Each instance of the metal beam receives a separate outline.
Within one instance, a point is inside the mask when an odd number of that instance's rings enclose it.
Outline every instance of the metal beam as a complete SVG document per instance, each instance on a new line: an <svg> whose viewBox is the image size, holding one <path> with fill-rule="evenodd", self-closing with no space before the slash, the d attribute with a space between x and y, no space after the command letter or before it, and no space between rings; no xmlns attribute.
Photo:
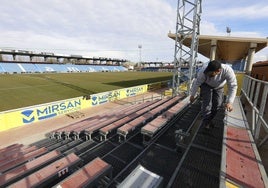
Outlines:
<svg viewBox="0 0 268 188"><path fill-rule="evenodd" d="M189 94L191 83L196 73L197 56L198 46L198 41L199 29L201 10L201 0L194 0L194 2L189 1L185 0L178 0L177 11L176 36L175 45L174 60L173 83L173 95L177 95L179 93L180 79L181 76L187 76L188 80L187 87L187 94ZM190 49L184 46L183 47L183 42L187 37L191 37L192 40ZM184 65L188 65L189 71L187 74L181 71L181 67Z"/></svg>

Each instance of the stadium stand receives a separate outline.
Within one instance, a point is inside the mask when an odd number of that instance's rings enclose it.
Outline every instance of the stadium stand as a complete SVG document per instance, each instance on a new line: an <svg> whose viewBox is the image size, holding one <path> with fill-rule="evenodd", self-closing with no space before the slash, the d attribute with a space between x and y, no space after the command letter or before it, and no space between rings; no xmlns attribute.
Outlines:
<svg viewBox="0 0 268 188"><path fill-rule="evenodd" d="M70 135L74 136L75 139L79 138L80 134L84 133L86 129L91 128L94 132L96 128L96 126L99 127L104 126L110 123L126 116L130 113L131 113L135 110L138 110L142 108L146 105L150 105L150 102L147 103L143 104L138 104L130 106L128 106L124 108L119 108L112 111L108 113L105 113L101 115L98 115L88 118L77 123L72 124L56 130L48 134L51 138L60 138L64 137L69 138Z"/></svg>
<svg viewBox="0 0 268 188"><path fill-rule="evenodd" d="M169 108L177 103L184 97L182 96L178 96L173 98L165 98L161 100L148 101L144 103L126 106L115 109L107 113L101 115L97 115L83 120L66 126L55 130L46 135L51 138L61 139L63 138L68 139L71 137L78 140L81 136L86 136L87 140L92 140L92 134L98 131L102 140L106 140L109 133L118 131L116 132L125 138L129 133L140 125L154 118L165 111ZM169 111L165 113L175 113L171 111ZM167 122L170 119L165 118ZM179 108L177 105L174 107Z"/></svg>
<svg viewBox="0 0 268 188"><path fill-rule="evenodd" d="M22 73L23 71L18 65L17 63L3 63L5 62L1 63L1 66L3 70L3 72L8 73Z"/></svg>
<svg viewBox="0 0 268 188"><path fill-rule="evenodd" d="M141 134L143 134L144 140L145 143L145 136L149 136L150 138L158 132L165 124L182 110L188 103L189 99L187 98L182 101L178 103L172 107L168 109L165 113L158 116L153 120L145 125L141 130Z"/></svg>
<svg viewBox="0 0 268 188"><path fill-rule="evenodd" d="M91 140L91 135L97 131L101 128L108 125L116 122L119 121L124 118L126 119L130 119L132 117L127 117L130 115L148 106L154 102L146 102L148 103L143 103L139 105L134 105L134 108L132 105L132 108L127 110L123 110L119 111L114 114L112 114L107 117L101 118L102 121L98 121L94 123L81 127L78 128L72 131L72 133L78 136L80 133L85 134L87 139Z"/></svg>
<svg viewBox="0 0 268 188"><path fill-rule="evenodd" d="M4 73L4 71L0 63L0 73Z"/></svg>
<svg viewBox="0 0 268 188"><path fill-rule="evenodd" d="M121 116L117 117L117 120L111 119L113 120L108 120L108 121L98 125L94 126L92 126L84 130L85 135L89 138L87 139L91 139L91 135L96 131L100 129L101 129L100 132L102 136L106 139L107 135L112 131L126 123L133 120L146 113L149 113L150 111L154 114L161 113L161 109L157 108L160 106L165 104L169 104L170 106L170 100L173 103L178 102L176 101L180 98L175 97L176 100L172 100L171 98L165 98L165 99L148 102L147 103L149 104L143 103L138 109L137 107L134 109L126 112Z"/></svg>
<svg viewBox="0 0 268 188"><path fill-rule="evenodd" d="M75 129L78 128L82 130L84 130L82 127L90 125L95 123L99 121L100 122L107 120L107 118L118 115L121 111L125 111L129 109L130 108L134 108L138 105L126 105L128 106L118 107L117 109L109 111L108 113L103 113L100 115L96 115L92 117L87 118L83 120L66 126L55 130L47 134L48 137L52 138L56 138L61 139L62 137L66 137L68 139L71 133L76 130L76 131L80 131ZM79 136L79 134L80 133L75 133L78 134L77 136ZM73 135L75 136L77 135Z"/></svg>
<svg viewBox="0 0 268 188"><path fill-rule="evenodd" d="M183 182L175 184L187 187L184 181L186 173L183 170L178 173L174 171L181 157L180 152L184 150L179 150L175 153L176 144L174 134L174 127L170 125L175 123L173 119L181 117L175 125L179 127L187 132L192 125L194 115L198 114L200 110L200 103L195 104L191 104L193 111L189 110L184 111L184 107L189 106L189 98L181 97L168 98L131 105L127 104L72 124L65 127L61 130L55 130L55 134L61 134L65 135L64 131L72 127L67 131L77 130L82 125L79 135L79 139L72 136L67 139L58 138L54 137L41 140L28 146L20 144L14 144L5 148L0 149L0 160L21 156L25 157L30 151L44 148L47 152L18 164L4 171L0 175L0 187L69 187L116 187L148 183L140 181L143 177L159 177L150 180L158 185L167 185L169 179L173 173L178 175L174 181ZM217 156L217 169L221 168L220 167L221 155L220 155L222 143L214 140L222 141L222 135L209 136L209 134L200 128L197 133L193 134L193 139L189 148L185 150L186 159L181 165L195 164L198 168L187 168L187 170L192 170L194 174L200 174L205 177L200 187L206 187L212 183L214 186L219 184L219 174L217 170L211 175L210 171L214 171L214 167L207 168L209 172L199 169L198 165L200 162L200 157L192 158L197 155L202 156L204 152L198 153L194 151L204 150L207 154ZM235 142L237 134L227 134L231 132L236 133L236 128L232 126L224 128L224 124L230 125L236 123L240 125L239 116L234 113L234 118L230 117L225 121L220 121L211 132L224 131L226 146L222 151L227 160L232 157L232 148L242 146L249 151L250 147L250 142L243 142L249 138L245 136L248 130L243 131L241 136L241 143ZM226 166L225 171L227 175L223 178L229 178L228 171L239 167L243 168L243 161L254 159L253 155L248 158L243 151L237 148L240 152L236 154L239 158L235 163L229 166L223 160L222 166ZM102 127L96 123L94 134L90 135L91 139L87 139L81 136L86 127L89 128L97 121L101 122L100 119L106 119L102 122L114 121ZM118 142L119 129L129 124L129 130L125 129L127 138ZM161 133L170 128L170 130L154 144L148 144L153 142L154 138L145 144L144 137L157 138ZM210 157L201 157L207 160L209 165L213 164ZM212 177L211 181L206 180L207 175ZM261 187L262 180L260 179L258 185ZM123 126L115 126L117 121L117 125L123 124ZM220 114L223 119L225 114ZM187 145L181 145L185 149ZM253 160L257 164L259 160ZM48 136L54 134L52 131ZM163 170L158 172L158 168ZM246 174L249 178L251 174ZM244 181L242 176L240 181ZM164 159L163 156L169 156ZM229 173L232 177L235 175ZM172 143L168 141L172 139Z"/></svg>
<svg viewBox="0 0 268 188"><path fill-rule="evenodd" d="M102 137L106 140L109 133L125 124L136 119L139 119L140 116L145 115L150 113L150 111L153 111L156 107L161 105L167 101L169 101L169 99L164 99L162 100L157 100L156 102L149 105L139 110L135 111L130 111L130 113L124 113L128 116L123 117L123 118L116 121L111 124L108 125L100 129L100 133ZM136 108L134 109L136 110Z"/></svg>
<svg viewBox="0 0 268 188"><path fill-rule="evenodd" d="M47 64L49 63L44 64L40 63L36 64L32 63L16 63L4 62L0 62L0 73L11 73L9 74L18 73L41 73L56 72L60 73L75 72L114 72L127 71L127 69L122 66L100 65L87 65L67 64Z"/></svg>
<svg viewBox="0 0 268 188"><path fill-rule="evenodd" d="M67 72L64 65L54 64L37 64L38 69L39 67L40 72Z"/></svg>
<svg viewBox="0 0 268 188"><path fill-rule="evenodd" d="M163 103L160 103L160 105L154 108L154 107L148 110L146 114L142 114L142 116L132 119L133 120L129 122L122 126L117 129L117 133L119 136L119 141L123 135L125 141L127 136L127 135L139 127L139 126L144 124L155 118L157 116L165 111L176 103L177 103L184 97L180 96L176 96L178 97L171 98L170 100L164 101L162 100ZM103 134L104 134L102 129L100 129L102 135Z"/></svg>

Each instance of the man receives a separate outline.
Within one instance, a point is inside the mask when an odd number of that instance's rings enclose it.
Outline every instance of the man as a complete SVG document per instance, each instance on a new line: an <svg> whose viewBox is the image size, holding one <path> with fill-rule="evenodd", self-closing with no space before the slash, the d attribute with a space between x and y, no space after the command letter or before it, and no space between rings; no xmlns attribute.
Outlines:
<svg viewBox="0 0 268 188"><path fill-rule="evenodd" d="M228 91L228 95L227 100L225 106L226 110L230 112L234 109L232 105L234 101L236 95L237 87L237 82L236 77L232 68L226 64L222 64L218 61L214 60L209 62L207 67L201 69L195 81L192 86L190 96L190 100L191 104L194 101L196 93L200 86L200 94L202 98L202 115L203 119L202 126L208 129L214 126L211 122L217 113L217 112L222 105L223 101L223 88L227 81Z"/></svg>

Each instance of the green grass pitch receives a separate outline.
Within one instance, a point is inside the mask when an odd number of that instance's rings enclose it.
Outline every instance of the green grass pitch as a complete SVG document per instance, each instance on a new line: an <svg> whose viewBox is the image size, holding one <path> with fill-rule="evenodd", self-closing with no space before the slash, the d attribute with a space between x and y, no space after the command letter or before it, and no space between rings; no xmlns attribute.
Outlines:
<svg viewBox="0 0 268 188"><path fill-rule="evenodd" d="M0 112L13 109L34 105L81 96L129 87L163 81L172 80L172 73L164 72L103 72L99 73L67 73L45 74L4 74L0 75Z"/></svg>

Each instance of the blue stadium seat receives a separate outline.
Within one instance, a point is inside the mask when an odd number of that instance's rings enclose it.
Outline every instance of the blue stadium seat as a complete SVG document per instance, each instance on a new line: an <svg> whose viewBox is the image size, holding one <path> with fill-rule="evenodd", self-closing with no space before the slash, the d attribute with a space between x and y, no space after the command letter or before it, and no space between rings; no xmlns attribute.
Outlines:
<svg viewBox="0 0 268 188"><path fill-rule="evenodd" d="M81 66L77 65L70 64L66 64L65 66L67 70L67 72L81 72L82 71L81 67L82 68Z"/></svg>
<svg viewBox="0 0 268 188"><path fill-rule="evenodd" d="M46 64L20 63L14 63L0 62L0 73L29 73L42 72L40 73L49 72L60 72L64 73L69 72L112 72L127 71L127 69L122 66L116 66L96 65L85 65L65 64Z"/></svg>
<svg viewBox="0 0 268 188"><path fill-rule="evenodd" d="M120 70L118 71L128 71L128 69L122 66L118 66L116 67Z"/></svg>
<svg viewBox="0 0 268 188"><path fill-rule="evenodd" d="M39 72L67 72L67 69L63 66L65 65L53 64L37 64L37 66L41 71Z"/></svg>
<svg viewBox="0 0 268 188"><path fill-rule="evenodd" d="M0 73L4 73L5 72L3 68L2 67L1 62L0 65Z"/></svg>
<svg viewBox="0 0 268 188"><path fill-rule="evenodd" d="M35 64L27 63L20 63L20 64L23 68L25 71L26 72L30 73L29 72L35 73L33 72L39 72L39 71L36 65Z"/></svg>
<svg viewBox="0 0 268 188"><path fill-rule="evenodd" d="M96 72L96 70L92 65L88 65L90 66L87 66L87 71L90 72Z"/></svg>
<svg viewBox="0 0 268 188"><path fill-rule="evenodd" d="M95 65L94 65L91 67L97 71L95 72L102 72L102 70L101 66Z"/></svg>
<svg viewBox="0 0 268 188"><path fill-rule="evenodd" d="M40 72L56 72L56 69L51 65L53 64L37 64L38 69L39 67Z"/></svg>
<svg viewBox="0 0 268 188"><path fill-rule="evenodd" d="M19 66L17 63L3 63L5 62L1 63L2 67L4 71L4 72L13 73L19 73L24 72L26 71L22 71L24 70L20 67Z"/></svg>

